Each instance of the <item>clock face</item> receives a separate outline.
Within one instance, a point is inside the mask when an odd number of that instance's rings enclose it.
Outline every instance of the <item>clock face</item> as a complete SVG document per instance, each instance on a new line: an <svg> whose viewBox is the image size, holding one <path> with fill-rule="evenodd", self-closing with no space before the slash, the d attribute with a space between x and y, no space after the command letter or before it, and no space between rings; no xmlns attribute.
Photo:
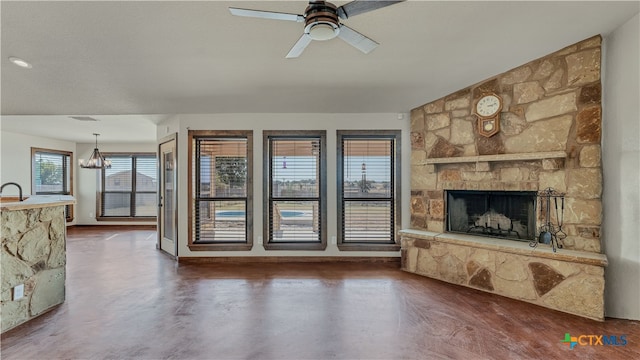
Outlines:
<svg viewBox="0 0 640 360"><path fill-rule="evenodd" d="M488 95L483 97L477 102L476 107L476 113L483 117L489 117L493 116L499 112L501 107L501 100L495 95Z"/></svg>

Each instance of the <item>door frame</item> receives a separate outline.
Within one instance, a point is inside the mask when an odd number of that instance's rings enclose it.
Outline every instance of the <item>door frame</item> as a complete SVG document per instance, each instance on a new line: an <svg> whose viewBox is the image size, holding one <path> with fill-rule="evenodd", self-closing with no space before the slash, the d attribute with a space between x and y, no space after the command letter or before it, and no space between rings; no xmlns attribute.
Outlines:
<svg viewBox="0 0 640 360"><path fill-rule="evenodd" d="M158 204L157 223L157 239L156 248L166 254L172 257L176 260L178 259L178 213L177 209L178 205L178 188L178 171L179 167L178 160L178 133L174 133L160 139L157 146L158 160L158 179L162 181L158 181L158 193L157 200ZM163 210L161 204L163 204L161 199L163 187L164 179L162 172L163 170L162 155L161 146L171 141L175 141L174 156L174 161L175 165L174 172L174 194L173 198L174 210L174 227L175 231L174 250L175 255L170 254L163 250L162 249L162 212Z"/></svg>

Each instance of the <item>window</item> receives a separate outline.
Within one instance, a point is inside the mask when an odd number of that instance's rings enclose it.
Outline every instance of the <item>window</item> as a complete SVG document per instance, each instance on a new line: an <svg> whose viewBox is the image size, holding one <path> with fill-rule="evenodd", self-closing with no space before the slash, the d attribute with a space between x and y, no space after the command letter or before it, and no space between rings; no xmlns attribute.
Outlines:
<svg viewBox="0 0 640 360"><path fill-rule="evenodd" d="M338 247L342 250L370 250L393 251L399 249L397 234L400 218L399 186L400 182L400 131L384 131L337 131L339 151L337 155L338 173Z"/></svg>
<svg viewBox="0 0 640 360"><path fill-rule="evenodd" d="M264 138L264 201L264 247L268 250L321 250L326 248L326 136L325 131L264 131Z"/></svg>
<svg viewBox="0 0 640 360"><path fill-rule="evenodd" d="M190 159L189 177L192 181L189 189L190 227L189 232L190 236L188 245L191 250L250 250L253 244L252 223L252 131L189 131Z"/></svg>
<svg viewBox="0 0 640 360"><path fill-rule="evenodd" d="M32 166L32 193L36 195L51 195L55 194L64 195L73 195L72 174L72 170L71 166L73 156L72 152L45 149L35 148L31 148ZM68 222L73 221L73 205L67 205L65 208L65 215Z"/></svg>
<svg viewBox="0 0 640 360"><path fill-rule="evenodd" d="M152 153L104 153L106 160L111 160L111 168L100 170L101 178L101 183L98 201L98 220L155 220L157 213L157 156Z"/></svg>

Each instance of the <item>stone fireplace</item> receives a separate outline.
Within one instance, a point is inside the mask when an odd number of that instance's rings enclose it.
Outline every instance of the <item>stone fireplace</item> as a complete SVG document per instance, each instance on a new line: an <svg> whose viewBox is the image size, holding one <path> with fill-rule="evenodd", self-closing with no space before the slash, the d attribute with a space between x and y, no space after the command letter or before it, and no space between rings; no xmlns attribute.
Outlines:
<svg viewBox="0 0 640 360"><path fill-rule="evenodd" d="M414 109L411 113L412 162L411 185L411 229L402 230L402 267L406 271L498 294L598 320L604 319L604 268L608 262L601 252L600 238L602 181L600 157L601 115L601 94L600 71L601 38L596 36ZM563 231L566 235L563 248L555 252L546 244L530 247L529 242L536 239L546 214L540 211L538 192L550 188L564 194ZM476 101L485 93L497 93L503 100L500 131L489 138L478 133L477 119L472 110Z"/></svg>

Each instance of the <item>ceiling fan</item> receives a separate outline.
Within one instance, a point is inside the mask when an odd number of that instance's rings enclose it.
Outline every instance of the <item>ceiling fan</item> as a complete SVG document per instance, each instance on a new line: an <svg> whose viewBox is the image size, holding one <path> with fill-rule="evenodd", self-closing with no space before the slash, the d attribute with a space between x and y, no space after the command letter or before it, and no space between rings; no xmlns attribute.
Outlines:
<svg viewBox="0 0 640 360"><path fill-rule="evenodd" d="M398 3L403 1L354 0L342 6L338 7L331 3L324 1L310 1L303 15L237 8L229 7L231 15L249 17L300 22L305 22L304 32L285 58L295 58L299 57L312 40L324 41L338 37L357 49L366 54L378 46L378 43L341 23L338 19L344 19Z"/></svg>

